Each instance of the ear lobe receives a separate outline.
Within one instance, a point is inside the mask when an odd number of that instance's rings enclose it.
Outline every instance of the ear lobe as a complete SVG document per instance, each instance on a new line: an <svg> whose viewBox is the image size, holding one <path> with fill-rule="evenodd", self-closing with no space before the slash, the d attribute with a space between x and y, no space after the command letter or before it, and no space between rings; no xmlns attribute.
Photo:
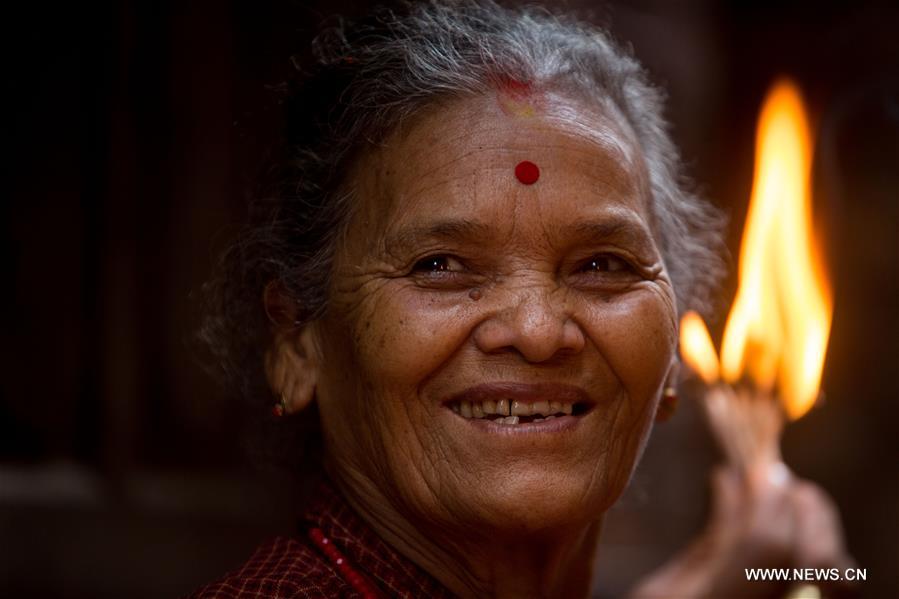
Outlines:
<svg viewBox="0 0 899 599"><path fill-rule="evenodd" d="M676 354L672 358L665 380L665 387L675 388L678 386L680 369L680 361Z"/></svg>
<svg viewBox="0 0 899 599"><path fill-rule="evenodd" d="M680 364L676 356L672 360L666 375L661 397L657 406L655 418L657 422L664 422L670 419L676 410L678 401L677 391L677 387Z"/></svg>
<svg viewBox="0 0 899 599"><path fill-rule="evenodd" d="M281 400L284 411L288 414L296 413L306 408L313 401L319 373L319 353L315 338L315 323L308 323L297 328L275 328L271 345L265 354L265 372L269 385L275 396Z"/></svg>

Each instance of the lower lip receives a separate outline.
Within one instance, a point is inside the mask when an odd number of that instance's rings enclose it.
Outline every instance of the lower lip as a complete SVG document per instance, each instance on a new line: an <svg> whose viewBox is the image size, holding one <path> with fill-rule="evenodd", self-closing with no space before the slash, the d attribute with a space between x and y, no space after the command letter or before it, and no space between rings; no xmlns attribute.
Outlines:
<svg viewBox="0 0 899 599"><path fill-rule="evenodd" d="M503 435L549 434L566 432L575 428L586 413L578 416L567 415L563 416L557 416L551 419L540 422L535 422L516 424L501 424L492 420L483 418L465 418L454 413L454 416L469 423L481 431L492 434Z"/></svg>

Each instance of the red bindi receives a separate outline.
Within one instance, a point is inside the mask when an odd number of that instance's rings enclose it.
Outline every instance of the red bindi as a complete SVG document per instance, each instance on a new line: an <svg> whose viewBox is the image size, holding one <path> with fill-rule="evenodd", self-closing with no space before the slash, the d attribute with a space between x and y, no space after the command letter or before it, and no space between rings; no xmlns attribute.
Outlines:
<svg viewBox="0 0 899 599"><path fill-rule="evenodd" d="M528 161L521 161L515 168L515 176L520 182L526 185L530 185L534 183L539 179L540 173L538 166L532 162Z"/></svg>

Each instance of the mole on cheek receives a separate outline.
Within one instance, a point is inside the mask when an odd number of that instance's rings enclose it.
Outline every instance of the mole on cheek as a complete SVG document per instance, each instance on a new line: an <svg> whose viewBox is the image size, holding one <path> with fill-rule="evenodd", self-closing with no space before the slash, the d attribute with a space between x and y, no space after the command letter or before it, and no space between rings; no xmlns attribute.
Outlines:
<svg viewBox="0 0 899 599"><path fill-rule="evenodd" d="M468 295L473 301L477 301L482 298L482 293L480 289L475 288L470 291Z"/></svg>

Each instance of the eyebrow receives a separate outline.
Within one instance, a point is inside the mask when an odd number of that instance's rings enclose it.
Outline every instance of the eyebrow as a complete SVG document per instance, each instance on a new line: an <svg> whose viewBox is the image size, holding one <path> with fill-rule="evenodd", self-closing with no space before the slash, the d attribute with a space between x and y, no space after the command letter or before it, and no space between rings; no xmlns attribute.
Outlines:
<svg viewBox="0 0 899 599"><path fill-rule="evenodd" d="M630 243L645 244L652 241L649 230L632 219L620 216L616 216L608 220L580 223L576 226L564 229L563 232L567 238L588 239L586 240L617 238Z"/></svg>
<svg viewBox="0 0 899 599"><path fill-rule="evenodd" d="M413 227L401 230L384 240L388 252L402 252L417 247L429 241L468 241L490 237L491 227L485 223L466 219L446 219L424 226ZM642 246L653 243L648 230L633 219L617 215L602 220L578 223L560 230L562 238L572 242L579 243L601 240L619 239L627 245L634 244Z"/></svg>
<svg viewBox="0 0 899 599"><path fill-rule="evenodd" d="M436 222L426 226L414 227L401 230L392 236L388 237L385 243L388 251L404 250L416 247L426 240L449 240L470 239L488 236L490 232L490 227L483 223L466 219L449 219Z"/></svg>

